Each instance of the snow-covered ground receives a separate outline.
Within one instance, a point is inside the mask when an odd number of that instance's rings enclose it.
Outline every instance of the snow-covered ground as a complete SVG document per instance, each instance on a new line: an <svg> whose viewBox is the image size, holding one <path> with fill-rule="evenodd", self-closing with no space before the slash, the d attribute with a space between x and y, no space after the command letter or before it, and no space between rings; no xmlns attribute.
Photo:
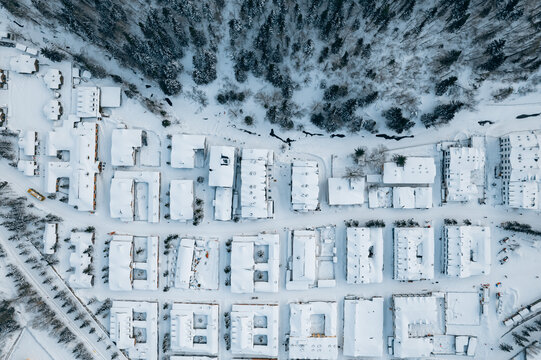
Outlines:
<svg viewBox="0 0 541 360"><path fill-rule="evenodd" d="M164 128L159 117L149 112L136 101L123 96L123 105L117 109L107 110L110 115L99 120L99 134L98 158L105 164L97 179L96 212L80 212L65 203L49 199L43 202L30 198L35 207L64 218L64 222L59 225L58 273L66 280L69 276L69 243L63 241L73 228L84 229L90 226L95 227L96 241L94 252L95 284L92 289L79 289L74 293L85 302L96 296L101 302L106 299L154 301L159 303L159 353L164 335L170 331L170 320L163 320L164 303L183 302L212 302L220 305L220 314L230 310L233 303L271 303L280 305L280 360L288 357L284 344L289 329L289 302L325 300L338 302L338 344L343 342L343 302L346 295L384 297L384 337L392 335L391 295L441 291L479 291L481 284L491 284L489 311L483 318L478 333L479 341L476 359L507 359L510 355L499 350L500 337L508 330L500 321L521 307L541 298L541 269L538 263L540 252L539 240L518 234L513 235L521 249L509 254L509 261L501 266L498 240L512 234L497 227L503 221L514 220L540 228L540 214L536 212L511 210L501 205L498 182L494 177L494 167L498 161L497 137L511 131L541 128L539 117L516 120L516 115L540 112L541 103L538 92L519 98L510 98L499 104L481 103L475 112L462 111L450 125L435 129L415 128L411 131L416 136L399 141L386 140L364 133L343 138L324 136L310 137L296 131L283 131L262 120L263 114L258 114L254 127L243 126L220 108L212 104L203 109L183 98L172 99L173 105L166 108L177 120L170 127ZM208 177L208 162L203 169L174 169L169 165L170 155L168 134L177 132L206 135L208 144L273 149L276 155L270 195L274 201L275 213L274 219L254 221L218 222L213 220L213 189L195 180L200 176ZM393 153L412 155L435 156L437 173L434 189L434 207L426 210L368 209L367 205L351 207L328 207L326 191L327 179L331 174L331 158L336 155L347 163L349 154L358 146L372 148L384 144ZM152 144L154 149L159 148L159 158L149 166L136 165L135 170L161 171L160 223L150 223L143 221L125 223L109 217L110 185L115 169L110 165L111 133L119 124L150 131L160 138ZM315 288L304 291L286 291L285 286L286 239L288 230L336 224L337 269L335 289ZM222 270L230 261L225 242L235 235L254 235L263 231L279 233L281 246L280 289L279 293L251 294L233 294L225 283L229 275ZM478 134L487 136L488 148L487 170L488 204L440 204L441 159L435 144L440 141L462 139ZM102 268L109 265L106 241L111 240L111 232L141 236L160 236L159 277L160 291L112 292L102 278ZM219 289L215 291L170 289L166 292L162 291L167 282L163 274L176 261L174 252L164 255L164 239L171 234L187 237L218 238L220 244ZM492 270L490 275L461 279L452 279L442 275L442 228L445 217L461 222L466 219L492 228ZM392 225L394 221L411 218L420 223L430 221L435 233L435 276L433 280L408 283L393 280L393 258ZM356 219L362 224L367 221L381 219L387 224L384 230L384 265L383 282L378 284L350 285L346 283L346 265L345 220ZM54 125L41 114L43 103L52 94L35 75L17 75L10 78L14 97L7 98L0 89L0 106L5 102L14 113L8 127L15 130L38 130L39 154L45 154L46 134ZM318 160L320 175L320 211L299 214L290 210L291 162L296 159ZM194 179L196 197L204 200L204 220L197 226L168 220L163 216L168 213L166 192L172 179ZM0 180L5 181L21 196L27 196L26 189L31 187L45 194L45 171L32 178L25 176L2 159L0 163ZM232 359L231 351L227 351L223 335L229 331L220 320L220 359ZM18 50L0 48L0 67ZM495 294L498 290L505 294L502 314L498 315ZM291 147L268 135L273 128L280 137L294 139ZM67 74L71 73L69 63L50 64ZM90 79L86 85L112 85L112 81ZM71 99L74 93L63 87L61 99ZM71 100L64 100L66 106L62 120L71 112ZM2 280L0 286L10 297L9 282ZM47 157L38 154L37 159L43 170ZM478 121L487 119L494 121L493 125L479 126ZM109 327L108 318L97 317L105 327ZM319 132L314 126L306 124L305 130ZM48 60L40 57L40 63L47 67ZM70 358L60 354L54 359Z"/></svg>

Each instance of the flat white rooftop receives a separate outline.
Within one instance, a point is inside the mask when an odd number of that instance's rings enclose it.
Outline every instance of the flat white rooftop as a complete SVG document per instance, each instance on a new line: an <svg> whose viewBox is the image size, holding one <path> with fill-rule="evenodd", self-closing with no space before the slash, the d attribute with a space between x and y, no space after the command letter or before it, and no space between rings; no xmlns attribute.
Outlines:
<svg viewBox="0 0 541 360"><path fill-rule="evenodd" d="M345 299L344 304L344 339L343 352L345 356L356 357L381 357L383 353L383 323L384 319L383 312L383 298L379 297L369 299Z"/></svg>
<svg viewBox="0 0 541 360"><path fill-rule="evenodd" d="M277 357L279 352L280 339L279 334L279 305L274 305L233 304L231 314L231 352L236 356L252 356Z"/></svg>

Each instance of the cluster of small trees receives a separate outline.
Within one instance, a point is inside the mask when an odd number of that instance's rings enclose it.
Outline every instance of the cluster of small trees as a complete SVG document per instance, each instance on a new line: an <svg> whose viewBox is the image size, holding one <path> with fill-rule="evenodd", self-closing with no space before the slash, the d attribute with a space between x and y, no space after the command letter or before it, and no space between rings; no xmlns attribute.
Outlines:
<svg viewBox="0 0 541 360"><path fill-rule="evenodd" d="M418 222L417 222L412 219L407 219L409 220L398 220L394 222L394 226L397 227L418 227L420 226Z"/></svg>
<svg viewBox="0 0 541 360"><path fill-rule="evenodd" d="M505 230L524 233L531 235L537 236L541 236L541 231L532 229L531 225L527 224L523 224L515 221L510 221L506 222L502 222L501 227Z"/></svg>

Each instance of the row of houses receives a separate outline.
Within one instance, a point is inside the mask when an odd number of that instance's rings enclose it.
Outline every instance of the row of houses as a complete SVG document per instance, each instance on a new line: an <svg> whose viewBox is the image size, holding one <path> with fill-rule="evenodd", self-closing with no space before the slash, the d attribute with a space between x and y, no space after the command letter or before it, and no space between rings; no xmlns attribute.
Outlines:
<svg viewBox="0 0 541 360"><path fill-rule="evenodd" d="M315 301L289 304L289 330L286 335L285 349L290 359L336 359L340 352L346 357L365 358L382 357L385 351L397 358L422 358L446 355L463 356L474 356L476 352L477 338L475 334L479 326L481 313L478 292L448 292L423 294L393 295L391 304L393 328L393 334L386 343L384 336L384 301L383 297L365 298L349 296L343 300L343 338L339 337L339 310L337 301ZM230 311L225 313L226 331L226 342L233 356L244 358L278 358L284 340L280 335L280 317L279 304L233 304ZM170 312L170 351L174 359L185 359L194 356L217 360L220 350L220 305L215 303L173 303ZM114 301L111 309L110 326L111 337L120 349L126 351L131 358L157 359L157 303L126 301Z"/></svg>
<svg viewBox="0 0 541 360"><path fill-rule="evenodd" d="M285 268L285 285L287 290L306 290L312 288L327 288L336 286L337 268L336 238L335 227L326 226L313 229L292 230L288 232ZM280 239L277 233L261 233L256 235L244 235L234 236L231 241L230 284L232 293L253 293L278 292L280 288ZM109 245L109 288L116 291L158 290L158 238L154 236L141 237L129 235L114 234ZM186 238L178 240L169 271L171 279L167 286L181 289L214 290L219 289L219 243L217 238ZM489 274L491 266L490 227L470 226L444 226L443 231L443 272L448 276L462 278ZM433 227L394 227L393 232L393 279L401 281L433 280L435 252ZM346 278L348 284L379 283L383 281L383 229L379 227L348 227L346 234Z"/></svg>

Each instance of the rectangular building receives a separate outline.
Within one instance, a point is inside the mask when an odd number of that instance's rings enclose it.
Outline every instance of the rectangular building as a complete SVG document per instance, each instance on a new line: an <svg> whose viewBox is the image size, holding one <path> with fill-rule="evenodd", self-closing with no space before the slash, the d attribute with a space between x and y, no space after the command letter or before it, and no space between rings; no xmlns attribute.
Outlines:
<svg viewBox="0 0 541 360"><path fill-rule="evenodd" d="M279 352L280 339L279 334L279 306L275 304L258 305L252 304L233 304L231 314L231 351L234 356L249 357L277 357Z"/></svg>
<svg viewBox="0 0 541 360"><path fill-rule="evenodd" d="M174 352L179 352L187 354L208 355L218 355L219 347L219 304L185 303L174 303L170 312L171 322L171 350Z"/></svg>
<svg viewBox="0 0 541 360"><path fill-rule="evenodd" d="M393 229L394 249L394 279L402 281L419 280L428 280L434 278L434 232L432 227L396 227Z"/></svg>
<svg viewBox="0 0 541 360"><path fill-rule="evenodd" d="M233 236L231 255L231 292L236 293L273 292L278 292L279 286L280 247L278 234L270 234L262 233L255 236Z"/></svg>
<svg viewBox="0 0 541 360"><path fill-rule="evenodd" d="M344 304L344 339L343 350L344 356L353 357L371 357L378 358L383 355L383 326L384 322L383 309L383 297L375 297L371 299L345 299Z"/></svg>
<svg viewBox="0 0 541 360"><path fill-rule="evenodd" d="M443 255L444 265L443 267L444 273L450 276L462 278L479 275L487 275L490 273L491 263L490 228L485 226L444 226L443 237L444 242L443 247L444 251Z"/></svg>
<svg viewBox="0 0 541 360"><path fill-rule="evenodd" d="M297 161L292 162L292 170L291 195L292 209L296 211L306 212L316 210L319 205L319 174L318 163L315 161Z"/></svg>
<svg viewBox="0 0 541 360"><path fill-rule="evenodd" d="M379 283L383 281L383 229L374 227L370 228L366 227L348 227L346 232L347 248L347 262L346 275L348 284L356 284Z"/></svg>
<svg viewBox="0 0 541 360"><path fill-rule="evenodd" d="M512 208L516 208L536 210L541 209L541 160L541 130L535 130L531 131L526 131L514 132L500 138L500 175L502 179L502 197L505 204Z"/></svg>
<svg viewBox="0 0 541 360"><path fill-rule="evenodd" d="M289 356L292 359L336 359L338 355L337 320L337 302L309 302L307 303L290 303L290 310Z"/></svg>
<svg viewBox="0 0 541 360"><path fill-rule="evenodd" d="M242 150L241 167L241 187L240 196L241 216L248 219L273 218L274 214L274 203L269 194L270 180L274 163L274 153L272 150L260 149L245 149Z"/></svg>

